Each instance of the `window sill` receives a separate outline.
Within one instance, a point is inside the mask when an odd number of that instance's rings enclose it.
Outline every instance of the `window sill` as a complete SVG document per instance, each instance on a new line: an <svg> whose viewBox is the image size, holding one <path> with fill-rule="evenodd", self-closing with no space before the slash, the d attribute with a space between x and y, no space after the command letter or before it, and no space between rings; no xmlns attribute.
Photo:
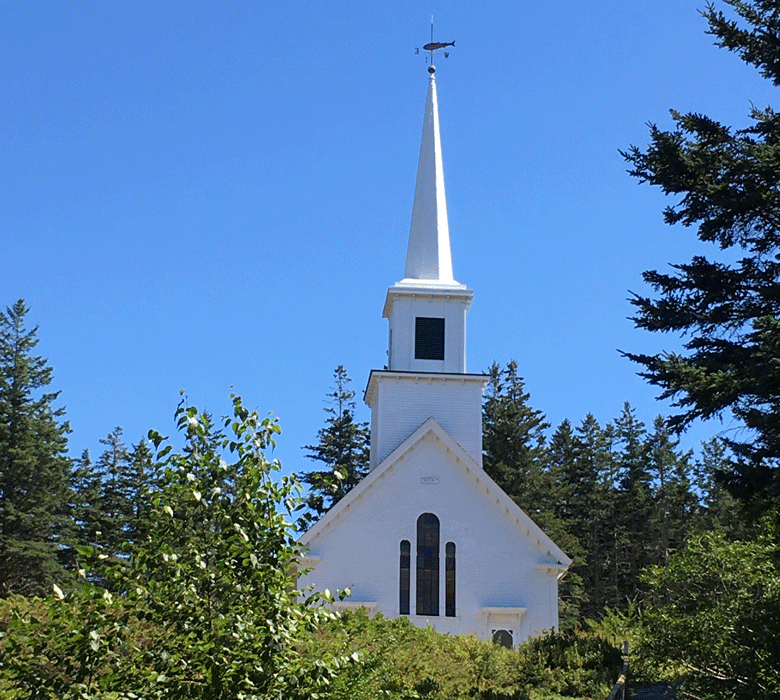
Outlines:
<svg viewBox="0 0 780 700"><path fill-rule="evenodd" d="M403 614L398 617L403 617L411 620L415 620L438 621L436 620L459 622L461 617L457 616L427 615L409 615Z"/></svg>

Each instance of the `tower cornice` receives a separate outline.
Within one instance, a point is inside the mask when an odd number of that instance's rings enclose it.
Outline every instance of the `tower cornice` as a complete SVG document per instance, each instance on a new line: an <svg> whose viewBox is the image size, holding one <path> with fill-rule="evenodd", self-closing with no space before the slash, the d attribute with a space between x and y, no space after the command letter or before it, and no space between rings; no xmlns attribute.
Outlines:
<svg viewBox="0 0 780 700"><path fill-rule="evenodd" d="M446 301L452 301L457 300L465 304L465 311L469 310L473 296L473 290L469 289L464 285L456 284L445 285L436 283L426 284L419 280L403 280L388 289L383 310L383 317L390 318L393 312L393 305L399 298L421 300L426 299L430 300L434 299Z"/></svg>
<svg viewBox="0 0 780 700"><path fill-rule="evenodd" d="M465 373L430 372L409 371L375 370L371 371L364 394L364 402L370 406L374 403L378 384L383 381L401 381L418 383L423 382L430 384L440 382L478 385L481 392L486 387L490 376L485 374Z"/></svg>

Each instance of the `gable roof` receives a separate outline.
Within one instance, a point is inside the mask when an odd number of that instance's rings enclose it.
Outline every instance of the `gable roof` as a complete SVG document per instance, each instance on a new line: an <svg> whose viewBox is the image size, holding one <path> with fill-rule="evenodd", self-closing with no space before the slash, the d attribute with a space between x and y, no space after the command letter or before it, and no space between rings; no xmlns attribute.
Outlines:
<svg viewBox="0 0 780 700"><path fill-rule="evenodd" d="M401 458L413 450L419 443L430 435L441 442L476 488L483 490L490 499L495 499L496 507L514 521L515 527L531 541L541 553L555 560L549 564L551 569L557 569L562 573L568 568L572 561L542 530L495 482L464 450L432 416L420 426L343 498L298 539L303 546L313 542L320 534L333 525L349 511L351 505L376 486Z"/></svg>

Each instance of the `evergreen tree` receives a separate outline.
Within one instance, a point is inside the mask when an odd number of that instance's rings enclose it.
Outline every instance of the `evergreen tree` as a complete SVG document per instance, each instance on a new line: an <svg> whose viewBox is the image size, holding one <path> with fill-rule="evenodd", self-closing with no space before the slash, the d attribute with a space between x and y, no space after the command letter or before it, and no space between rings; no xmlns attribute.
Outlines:
<svg viewBox="0 0 780 700"><path fill-rule="evenodd" d="M98 461L98 467L101 477L100 514L100 542L110 553L115 554L120 552L124 543L128 540L128 530L134 514L133 503L134 495L134 485L130 469L129 453L122 439L122 427L116 427L106 437L101 439L100 443L106 446Z"/></svg>
<svg viewBox="0 0 780 700"><path fill-rule="evenodd" d="M326 398L328 404L324 409L328 416L325 427L318 430L318 444L304 446L308 458L325 465L324 469L308 471L299 475L300 480L310 488L305 502L308 511L299 521L299 526L307 528L347 494L368 472L370 440L369 425L355 421L355 392L349 388L351 380L343 366L339 365L334 372L335 386Z"/></svg>
<svg viewBox="0 0 780 700"><path fill-rule="evenodd" d="M66 455L68 424L63 420L64 408L54 408L59 392L46 392L52 378L52 370L44 358L32 354L38 343L37 327L30 330L25 327L25 318L29 310L21 299L4 313L0 312L0 596L11 593L38 594L49 588L53 579L61 573L58 554L63 548L62 535L68 513L70 462Z"/></svg>
<svg viewBox="0 0 780 700"><path fill-rule="evenodd" d="M75 461L71 481L72 504L70 509L73 532L72 540L75 544L97 546L112 554L129 553L128 546L132 546L145 539L149 528L149 503L153 470L152 453L146 441L142 439L128 450L123 441L121 428L117 427L99 442L106 446L97 463L92 463L88 449L84 451L80 459Z"/></svg>
<svg viewBox="0 0 780 700"><path fill-rule="evenodd" d="M74 462L71 481L71 492L72 496L71 517L75 531L74 542L79 545L95 545L98 541L98 537L100 532L102 480L96 466L92 461L89 450L85 449L79 459Z"/></svg>
<svg viewBox="0 0 780 700"><path fill-rule="evenodd" d="M617 591L616 606L623 607L627 601L636 597L640 587L639 577L643 568L653 561L652 554L657 537L657 524L649 468L648 448L644 424L636 418L635 411L626 401L620 416L614 421L615 455L618 464L616 501L617 507L612 548L612 561Z"/></svg>
<svg viewBox="0 0 780 700"><path fill-rule="evenodd" d="M573 465L574 471L568 479L579 485L572 499L572 517L580 535L580 540L585 551L586 564L582 573L588 595L581 612L584 618L598 618L606 605L614 605L618 597L614 573L614 567L610 569L611 555L614 549L615 529L618 509L615 496L616 467L612 448L614 440L614 429L611 423L602 428L594 416L590 412L575 430L576 448L576 459Z"/></svg>
<svg viewBox="0 0 780 700"><path fill-rule="evenodd" d="M489 379L483 403L483 465L485 470L508 495L533 518L549 510L550 497L547 476L544 469L545 445L545 430L550 427L543 413L530 407L528 403L530 396L525 390L523 379L517 372L517 363L513 359L502 369L496 362L488 369Z"/></svg>
<svg viewBox="0 0 780 700"><path fill-rule="evenodd" d="M701 452L693 467L693 477L694 487L699 495L700 506L696 529L699 534L712 532L724 535L731 539L743 539L747 535L739 503L729 492L718 477L727 468L727 449L721 438L715 437L702 444Z"/></svg>
<svg viewBox="0 0 780 700"><path fill-rule="evenodd" d="M731 491L761 511L775 512L780 493L780 363L780 165L780 115L770 108L752 108L749 126L736 130L702 114L672 112L673 130L650 127L650 144L644 151L634 146L623 154L631 166L630 174L678 199L664 210L665 223L695 226L699 240L717 245L726 254L697 255L688 263L674 265L671 275L648 270L642 277L655 291L655 297L634 295L635 325L652 332L674 332L687 337L683 351L653 354L625 353L645 368L641 376L662 389L661 397L673 399L680 412L669 421L673 429L682 430L696 419L734 415L746 428L725 441L734 454L724 478ZM736 53L775 85L780 86L780 17L776 0L723 0L735 11L737 19L730 19L710 3L703 13L716 44Z"/></svg>
<svg viewBox="0 0 780 700"><path fill-rule="evenodd" d="M659 416L654 419L652 433L648 437L648 465L653 484L653 491L656 510L655 521L659 528L660 539L657 543L652 563L665 565L670 553L680 550L693 529L697 512L697 501L692 490L692 481L691 452L682 453L678 450L679 440L673 438L664 418Z"/></svg>
<svg viewBox="0 0 780 700"><path fill-rule="evenodd" d="M131 446L129 453L128 473L130 478L129 504L130 520L127 535L131 543L136 546L145 541L149 533L150 524L149 520L151 510L150 501L153 491L153 478L154 472L153 455L147 441L142 438L137 444Z"/></svg>
<svg viewBox="0 0 780 700"><path fill-rule="evenodd" d="M559 585L559 629L572 629L582 622L582 615L588 601L588 593L582 581L586 563L586 552L581 540L582 534L582 509L589 505L589 490L587 481L579 478L577 463L577 442L570 422L566 418L557 428L550 439L546 456L546 466L551 484L556 485L551 527L545 528L546 533L572 558L572 564Z"/></svg>

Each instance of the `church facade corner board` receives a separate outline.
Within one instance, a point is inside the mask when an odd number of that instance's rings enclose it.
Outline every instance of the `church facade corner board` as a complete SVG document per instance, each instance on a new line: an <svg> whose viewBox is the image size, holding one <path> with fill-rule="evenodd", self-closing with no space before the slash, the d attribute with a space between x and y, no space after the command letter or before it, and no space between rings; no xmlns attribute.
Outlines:
<svg viewBox="0 0 780 700"><path fill-rule="evenodd" d="M372 411L370 473L299 539L308 552L300 586L334 590L351 589L351 597L335 606L343 609L366 608L369 614L380 612L388 617L407 616L414 624L453 634L470 633L512 647L529 636L558 627L558 581L572 561L482 470L482 396L487 377L466 372L466 318L473 292L453 279L444 184L435 79L430 69L420 156L404 278L389 288L383 314L389 320L388 367L371 372L364 398Z"/></svg>

